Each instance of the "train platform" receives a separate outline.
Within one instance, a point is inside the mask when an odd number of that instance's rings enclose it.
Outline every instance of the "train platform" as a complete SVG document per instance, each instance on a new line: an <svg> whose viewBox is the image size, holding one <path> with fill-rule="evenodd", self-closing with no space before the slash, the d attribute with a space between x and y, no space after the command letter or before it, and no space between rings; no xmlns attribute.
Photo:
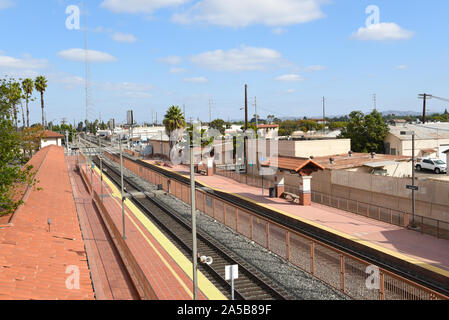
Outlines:
<svg viewBox="0 0 449 320"><path fill-rule="evenodd" d="M126 243L137 263L147 279L157 298L161 300L189 300L193 299L192 276L192 263L179 250L131 201L127 199L125 203L125 227ZM95 167L91 175L91 168L81 164L81 170L85 172L85 177L92 182L95 192L99 195L103 194L103 204L116 227L123 234L123 226L120 190L104 174L103 179L103 191L101 187L100 171ZM202 273L198 271L198 299L203 300L226 300L226 298Z"/></svg>
<svg viewBox="0 0 449 320"><path fill-rule="evenodd" d="M0 226L0 300L90 300L95 298L87 258L69 178L62 147L50 146L40 150L30 161L34 168L38 182L36 186L28 188L23 197L24 204L19 207L6 223L4 220Z"/></svg>
<svg viewBox="0 0 449 320"><path fill-rule="evenodd" d="M449 278L449 241L437 238L383 222L357 215L341 210L314 203L310 207L298 205L279 198L269 198L266 188L263 196L261 189L237 182L232 179L216 175L212 176L207 176L196 174L197 181L212 189L229 193L280 213L339 235L343 237L419 266L445 276ZM168 168L160 166L166 170L191 178L187 166L179 165ZM157 161L150 160L144 161L154 165Z"/></svg>
<svg viewBox="0 0 449 320"><path fill-rule="evenodd" d="M140 298L129 276L117 250L105 226L100 214L91 201L91 196L85 186L80 175L75 170L76 156L67 156L67 163L71 186L79 219L84 241L96 299L99 300L136 300Z"/></svg>

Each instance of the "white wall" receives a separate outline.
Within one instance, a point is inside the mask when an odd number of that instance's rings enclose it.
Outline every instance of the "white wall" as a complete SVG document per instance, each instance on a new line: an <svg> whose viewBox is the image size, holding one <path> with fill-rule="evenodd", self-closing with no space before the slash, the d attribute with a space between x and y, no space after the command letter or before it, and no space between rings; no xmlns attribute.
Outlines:
<svg viewBox="0 0 449 320"><path fill-rule="evenodd" d="M44 139L41 139L41 149L46 147L50 145L62 146L61 139L62 138L48 138Z"/></svg>

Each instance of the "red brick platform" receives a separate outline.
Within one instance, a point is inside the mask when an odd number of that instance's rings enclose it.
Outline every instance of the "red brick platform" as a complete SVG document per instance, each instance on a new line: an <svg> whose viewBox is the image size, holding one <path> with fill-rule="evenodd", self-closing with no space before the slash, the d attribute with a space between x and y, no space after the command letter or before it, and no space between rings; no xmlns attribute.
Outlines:
<svg viewBox="0 0 449 320"><path fill-rule="evenodd" d="M92 287L83 238L81 233L66 164L62 147L50 146L39 151L34 157L42 159L41 165L36 176L39 181L38 187L43 190L31 189L27 195L24 204L15 213L11 221L13 225L0 227L0 299L17 299L21 300L36 299L94 299L94 292ZM78 273L75 269L79 271L79 290L76 286L76 281L72 282L70 277ZM51 222L50 229L47 223L49 218Z"/></svg>

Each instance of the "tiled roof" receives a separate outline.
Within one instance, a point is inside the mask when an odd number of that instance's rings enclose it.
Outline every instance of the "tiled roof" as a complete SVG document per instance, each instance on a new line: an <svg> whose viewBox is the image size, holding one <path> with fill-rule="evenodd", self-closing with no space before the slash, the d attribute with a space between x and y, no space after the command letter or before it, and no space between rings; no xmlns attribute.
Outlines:
<svg viewBox="0 0 449 320"><path fill-rule="evenodd" d="M64 135L63 135L59 133L48 130L45 130L43 134L43 138L64 138Z"/></svg>
<svg viewBox="0 0 449 320"><path fill-rule="evenodd" d="M331 156L315 157L314 161L318 163L327 169L346 169L360 167L364 166L370 163L374 163L390 161L406 161L410 160L410 156L397 156L393 155L377 154L372 159L371 154L365 153L353 153L351 157L347 152L346 154L332 155ZM333 164L330 163L330 157L334 160Z"/></svg>
<svg viewBox="0 0 449 320"><path fill-rule="evenodd" d="M82 235L80 230L78 218L63 151L62 147L50 146L39 151L34 157L41 157L43 153L47 152L35 178L40 181L37 186L43 190L32 188L26 198L24 203L15 213L11 221L12 225L0 227L0 300L9 299L23 300L34 299L41 300L70 299L95 299L92 287ZM74 284L70 280L70 276L76 275L76 270L79 270L80 288L71 289L66 284ZM48 218L51 222L49 230ZM67 268L73 266L71 270Z"/></svg>
<svg viewBox="0 0 449 320"><path fill-rule="evenodd" d="M271 158L266 162L261 165L266 166L275 166L280 169L293 171L297 172L306 167L306 166L310 166L316 169L320 170L324 170L325 168L311 159L307 159L292 157L279 157L277 158Z"/></svg>
<svg viewBox="0 0 449 320"><path fill-rule="evenodd" d="M260 129L265 128L271 128L276 129L274 128L279 128L279 125L278 125L262 124L260 125L259 125L256 127Z"/></svg>

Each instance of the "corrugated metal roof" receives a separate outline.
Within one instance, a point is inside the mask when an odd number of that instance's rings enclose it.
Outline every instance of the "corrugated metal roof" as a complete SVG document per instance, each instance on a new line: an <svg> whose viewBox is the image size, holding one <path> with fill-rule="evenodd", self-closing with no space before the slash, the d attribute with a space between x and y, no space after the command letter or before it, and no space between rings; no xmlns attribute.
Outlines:
<svg viewBox="0 0 449 320"><path fill-rule="evenodd" d="M413 139L411 135L401 135L401 131L414 131L416 140L444 139L449 139L449 123L427 123L425 124L407 124L399 126L390 126L390 133L396 137L401 140L409 140Z"/></svg>
<svg viewBox="0 0 449 320"><path fill-rule="evenodd" d="M385 161L383 162L378 162L368 163L364 164L364 166L374 168L379 168L387 166L396 164L398 162L394 161Z"/></svg>

